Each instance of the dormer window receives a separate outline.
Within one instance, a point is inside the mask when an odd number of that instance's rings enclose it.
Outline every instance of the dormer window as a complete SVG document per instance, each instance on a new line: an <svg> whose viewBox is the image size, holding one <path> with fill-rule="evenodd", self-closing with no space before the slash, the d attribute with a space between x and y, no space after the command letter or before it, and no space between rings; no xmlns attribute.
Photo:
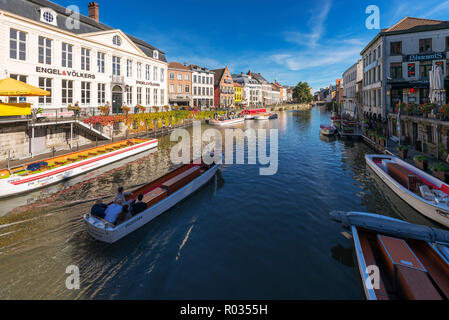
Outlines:
<svg viewBox="0 0 449 320"><path fill-rule="evenodd" d="M120 37L116 35L116 36L113 37L113 44L117 46L121 46L122 43Z"/></svg>
<svg viewBox="0 0 449 320"><path fill-rule="evenodd" d="M51 9L47 8L42 8L41 10L41 14L40 21L46 23L56 26L57 26L57 16L56 12Z"/></svg>
<svg viewBox="0 0 449 320"><path fill-rule="evenodd" d="M153 58L155 59L159 59L159 52L155 50L154 52L153 50Z"/></svg>

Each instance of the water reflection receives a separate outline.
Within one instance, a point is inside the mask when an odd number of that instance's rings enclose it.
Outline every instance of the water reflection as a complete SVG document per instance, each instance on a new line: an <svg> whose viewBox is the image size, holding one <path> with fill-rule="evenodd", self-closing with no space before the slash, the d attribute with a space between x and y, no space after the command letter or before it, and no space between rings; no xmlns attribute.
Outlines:
<svg viewBox="0 0 449 320"><path fill-rule="evenodd" d="M167 137L160 139L158 152L133 159L123 166L109 167L104 173L83 182L76 183L28 206L21 206L0 220L0 298L113 299L358 299L362 298L354 266L350 261L351 241L342 237L340 225L331 221L328 213L333 210L366 211L414 220L408 210L395 203L385 191L381 190L366 169L364 155L373 151L360 142L323 141L319 134L320 124L328 122L330 114L316 110L308 112L281 112L278 121L247 121L238 128L279 128L279 172L273 176L260 176L257 165L224 165L216 177L190 197L156 219L115 244L109 245L93 240L86 232L81 218L82 214L89 211L95 197L112 195L120 184L129 189L152 180L171 170L170 148L176 144ZM81 291L73 292L65 288L66 268L69 264L79 266L81 276ZM202 133L210 127L202 126Z"/></svg>

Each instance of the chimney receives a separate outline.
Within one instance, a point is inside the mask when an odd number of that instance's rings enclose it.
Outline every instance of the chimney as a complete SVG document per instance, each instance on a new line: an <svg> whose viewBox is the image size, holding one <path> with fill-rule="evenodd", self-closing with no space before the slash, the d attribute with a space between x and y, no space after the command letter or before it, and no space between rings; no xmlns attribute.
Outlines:
<svg viewBox="0 0 449 320"><path fill-rule="evenodd" d="M99 7L98 3L92 2L91 1L88 5L89 11L89 18L96 20L98 23L99 21Z"/></svg>

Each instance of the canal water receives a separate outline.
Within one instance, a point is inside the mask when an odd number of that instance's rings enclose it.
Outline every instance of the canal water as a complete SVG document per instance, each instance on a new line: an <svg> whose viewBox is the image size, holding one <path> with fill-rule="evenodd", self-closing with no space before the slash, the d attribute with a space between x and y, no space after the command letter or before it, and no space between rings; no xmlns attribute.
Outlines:
<svg viewBox="0 0 449 320"><path fill-rule="evenodd" d="M346 142L319 136L319 125L329 123L330 113L315 109L304 112L280 112L279 119L268 122L247 121L239 127L279 129L279 169L275 176L260 176L258 165L224 165L216 178L190 197L147 225L115 244L103 244L92 239L85 231L81 216L90 210L94 197L112 195L120 184L131 188L161 176L173 167L168 159L172 144L167 137L161 139L157 152L145 154L90 175L87 181L77 181L55 187L53 194L43 190L40 194L25 195L15 200L0 201L0 278L0 299L363 299L359 278L353 258L352 242L342 236L342 227L329 219L331 210L368 211L429 225L434 225L414 211L388 190L367 171L363 155L374 152L361 142ZM77 266L80 271L80 290L67 290L66 283L68 266Z"/></svg>

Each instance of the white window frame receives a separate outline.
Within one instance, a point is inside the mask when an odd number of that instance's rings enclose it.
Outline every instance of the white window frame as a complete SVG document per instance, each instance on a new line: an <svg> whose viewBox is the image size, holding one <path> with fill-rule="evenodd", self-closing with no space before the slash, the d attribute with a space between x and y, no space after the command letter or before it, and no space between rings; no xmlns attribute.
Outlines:
<svg viewBox="0 0 449 320"><path fill-rule="evenodd" d="M73 45L69 44L65 42L62 42L61 46L62 54L61 66L67 68L73 68Z"/></svg>
<svg viewBox="0 0 449 320"><path fill-rule="evenodd" d="M81 70L86 71L90 71L90 60L91 50L83 47L81 49Z"/></svg>
<svg viewBox="0 0 449 320"><path fill-rule="evenodd" d="M97 101L99 105L104 105L106 101L106 84L104 83L98 83L97 86Z"/></svg>
<svg viewBox="0 0 449 320"><path fill-rule="evenodd" d="M74 80L64 79L62 81L62 88L61 92L62 96L62 105L66 105L73 104L73 94ZM71 86L68 85L70 84Z"/></svg>
<svg viewBox="0 0 449 320"><path fill-rule="evenodd" d="M87 105L91 103L91 82L82 81L81 84L81 104L83 105ZM84 93L84 98L83 96Z"/></svg>
<svg viewBox="0 0 449 320"><path fill-rule="evenodd" d="M38 41L38 62L41 64L46 64L51 65L52 63L52 52L53 40L45 37L39 36ZM50 45L48 47L48 41ZM42 39L42 44L41 42Z"/></svg>
<svg viewBox="0 0 449 320"><path fill-rule="evenodd" d="M121 76L121 58L117 56L113 56L112 59L112 74L117 76Z"/></svg>
<svg viewBox="0 0 449 320"><path fill-rule="evenodd" d="M51 94L47 96L42 96L38 98L39 105L44 105L44 106L53 104L52 103L52 95L53 79L51 78L43 77L39 77L38 80L39 84L39 88L43 90L49 91ZM43 80L43 84L41 84L41 80Z"/></svg>
<svg viewBox="0 0 449 320"><path fill-rule="evenodd" d="M26 51L27 33L24 32L16 29L11 28L10 31L10 58L14 60L26 61ZM25 38L26 39L21 39L22 34ZM13 33L15 33L15 38L13 38ZM21 52L23 55L23 60L21 57ZM15 57L13 56L13 52L15 52ZM23 46L23 50L21 50L21 46Z"/></svg>
<svg viewBox="0 0 449 320"><path fill-rule="evenodd" d="M100 73L105 73L105 65L106 54L102 52L97 52L97 72Z"/></svg>

